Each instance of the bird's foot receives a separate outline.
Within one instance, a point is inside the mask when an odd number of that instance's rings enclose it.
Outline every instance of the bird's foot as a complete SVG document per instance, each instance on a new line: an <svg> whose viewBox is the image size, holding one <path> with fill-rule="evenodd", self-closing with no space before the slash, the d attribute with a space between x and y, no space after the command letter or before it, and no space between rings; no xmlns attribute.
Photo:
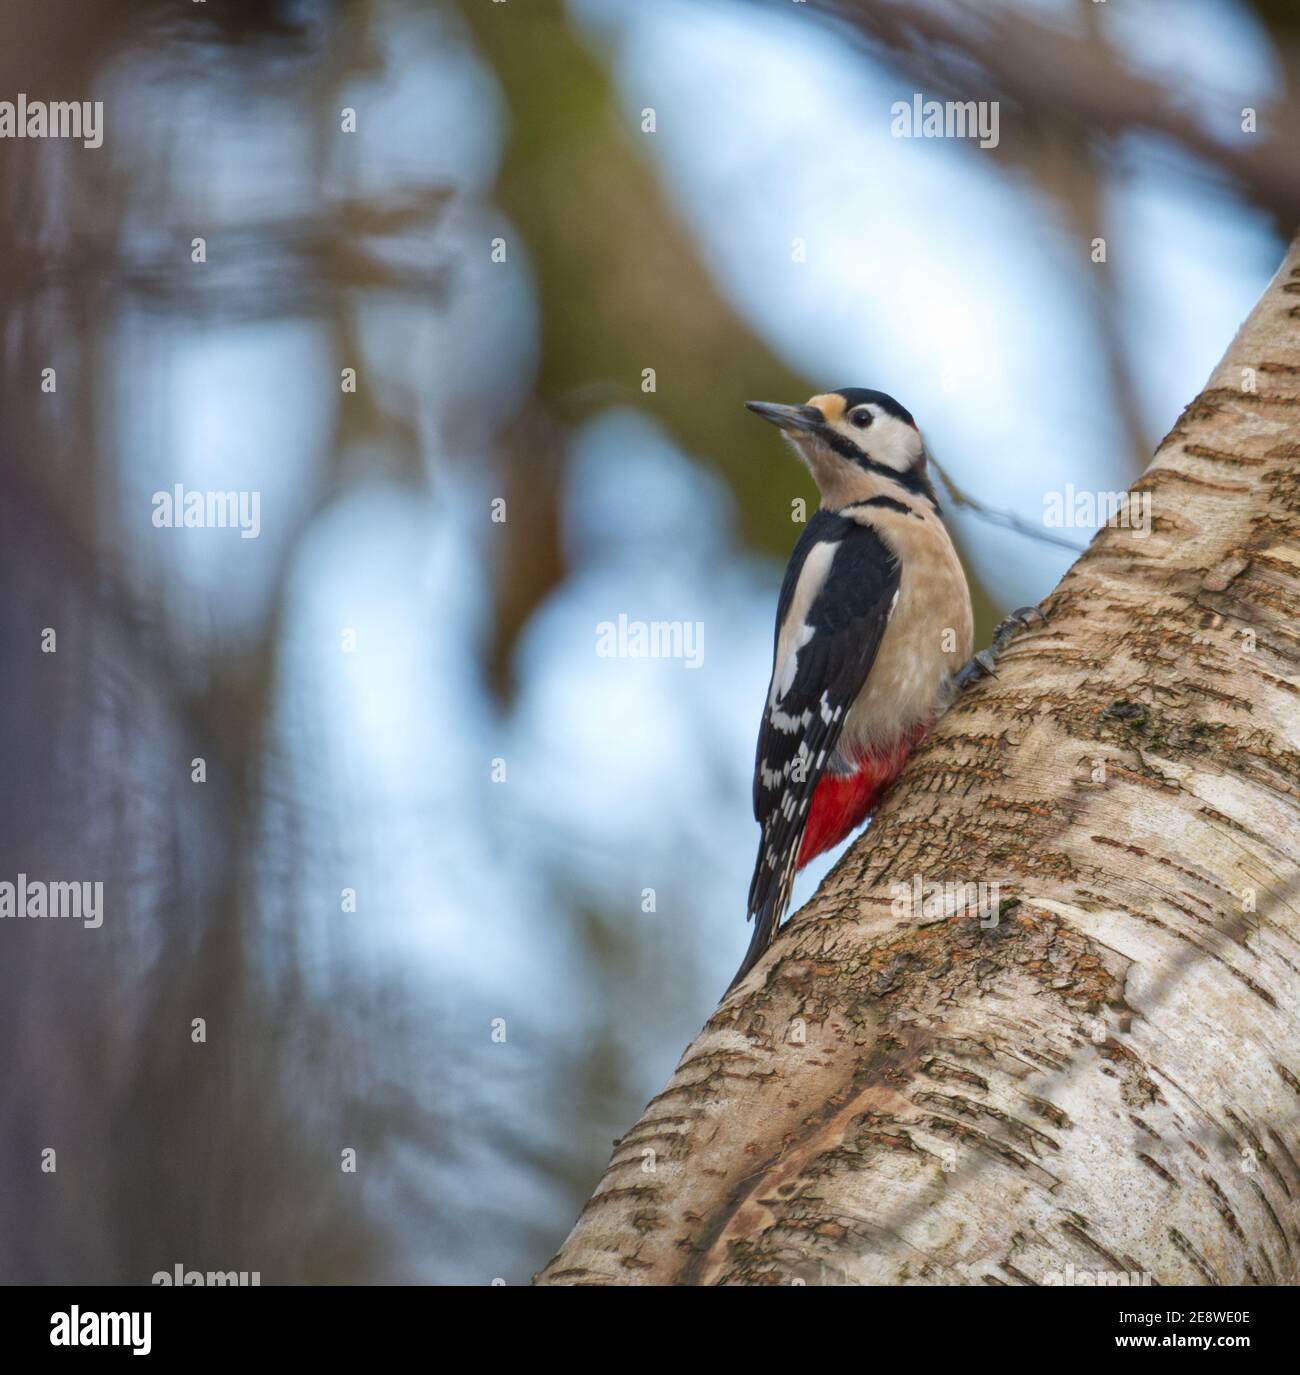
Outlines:
<svg viewBox="0 0 1300 1375"><path fill-rule="evenodd" d="M958 693L962 692L973 683L986 676L996 676L995 668L998 655L1021 629L1037 624L1046 624L1046 617L1035 607L1024 607L1014 611L999 624L995 630L989 647L976 653L972 658L956 675L954 681Z"/></svg>

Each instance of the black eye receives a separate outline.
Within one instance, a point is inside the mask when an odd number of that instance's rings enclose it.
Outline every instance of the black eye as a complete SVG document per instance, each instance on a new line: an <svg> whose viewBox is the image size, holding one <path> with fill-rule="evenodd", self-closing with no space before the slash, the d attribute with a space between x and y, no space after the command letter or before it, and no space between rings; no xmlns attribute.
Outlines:
<svg viewBox="0 0 1300 1375"><path fill-rule="evenodd" d="M863 408L853 412L850 416L851 423L857 428L864 429L868 427L873 421L873 416L869 409Z"/></svg>

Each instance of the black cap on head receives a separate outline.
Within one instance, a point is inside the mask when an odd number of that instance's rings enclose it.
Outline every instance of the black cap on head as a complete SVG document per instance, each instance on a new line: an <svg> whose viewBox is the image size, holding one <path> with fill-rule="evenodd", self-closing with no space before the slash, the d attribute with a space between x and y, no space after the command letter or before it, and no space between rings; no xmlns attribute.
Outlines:
<svg viewBox="0 0 1300 1375"><path fill-rule="evenodd" d="M915 428L916 423L912 415L890 395L876 390L850 387L835 389L836 393L845 399L846 411L870 402L876 404L886 413Z"/></svg>

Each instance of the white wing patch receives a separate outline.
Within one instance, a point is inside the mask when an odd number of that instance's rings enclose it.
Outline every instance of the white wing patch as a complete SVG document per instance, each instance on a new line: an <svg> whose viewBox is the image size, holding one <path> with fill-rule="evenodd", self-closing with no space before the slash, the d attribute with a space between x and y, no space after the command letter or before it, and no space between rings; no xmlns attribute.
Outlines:
<svg viewBox="0 0 1300 1375"><path fill-rule="evenodd" d="M839 546L838 541L820 541L812 547L805 559L785 619L778 636L772 680L769 691L768 706L773 709L791 688L797 675L799 651L812 640L815 630L807 622L807 617L827 579L835 553ZM807 723L796 718L774 716L773 723L788 733Z"/></svg>
<svg viewBox="0 0 1300 1375"><path fill-rule="evenodd" d="M780 700L788 693L794 682L797 675L799 659L799 651L811 641L815 633L814 627L803 623L797 629L791 649L780 668L779 677L775 676L776 700Z"/></svg>

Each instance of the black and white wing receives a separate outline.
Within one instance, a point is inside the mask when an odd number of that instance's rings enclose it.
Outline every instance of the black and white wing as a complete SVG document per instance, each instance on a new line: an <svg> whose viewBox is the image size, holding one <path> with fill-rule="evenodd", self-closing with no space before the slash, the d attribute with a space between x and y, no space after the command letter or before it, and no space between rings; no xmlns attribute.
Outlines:
<svg viewBox="0 0 1300 1375"><path fill-rule="evenodd" d="M813 795L834 753L846 715L866 681L897 596L901 576L896 558L873 527L822 509L812 518L794 550L778 602L773 672L758 738L754 782L754 812L763 830L747 908L756 926L749 949L732 985L744 976L764 951L789 900L799 850Z"/></svg>

